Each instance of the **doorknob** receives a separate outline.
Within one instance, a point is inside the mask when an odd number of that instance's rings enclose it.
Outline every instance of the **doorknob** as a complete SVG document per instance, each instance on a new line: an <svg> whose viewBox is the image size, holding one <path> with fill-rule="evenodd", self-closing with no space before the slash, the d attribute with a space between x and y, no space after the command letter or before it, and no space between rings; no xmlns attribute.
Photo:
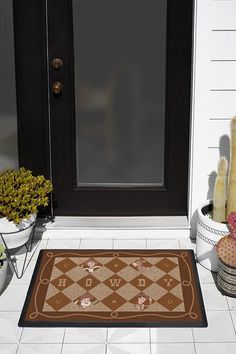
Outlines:
<svg viewBox="0 0 236 354"><path fill-rule="evenodd" d="M58 95L62 92L63 88L63 86L61 82L57 81L56 83L55 81L52 85L52 90L53 94Z"/></svg>
<svg viewBox="0 0 236 354"><path fill-rule="evenodd" d="M63 65L63 60L60 58L54 58L52 61L52 65L55 70L59 70Z"/></svg>

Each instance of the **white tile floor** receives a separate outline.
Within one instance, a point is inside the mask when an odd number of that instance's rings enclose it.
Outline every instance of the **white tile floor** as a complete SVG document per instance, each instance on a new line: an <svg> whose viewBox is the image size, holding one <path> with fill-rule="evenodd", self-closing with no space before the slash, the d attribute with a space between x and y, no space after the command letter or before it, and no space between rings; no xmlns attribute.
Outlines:
<svg viewBox="0 0 236 354"><path fill-rule="evenodd" d="M11 277L10 283L6 289L0 297L0 354L43 354L47 353L54 354L109 354L183 354L220 354L226 352L231 353L236 352L236 299L226 297L221 295L215 285L213 274L198 264L197 266L199 275L209 324L207 328L150 328L96 328L19 328L17 324L37 257L40 248L102 248L137 249L192 248L195 252L195 244L190 240L155 240L150 238L133 240L114 238L108 239L92 239L66 240L42 240L35 244L31 261L22 279L18 280L15 276ZM23 259L22 250L17 253L20 268Z"/></svg>

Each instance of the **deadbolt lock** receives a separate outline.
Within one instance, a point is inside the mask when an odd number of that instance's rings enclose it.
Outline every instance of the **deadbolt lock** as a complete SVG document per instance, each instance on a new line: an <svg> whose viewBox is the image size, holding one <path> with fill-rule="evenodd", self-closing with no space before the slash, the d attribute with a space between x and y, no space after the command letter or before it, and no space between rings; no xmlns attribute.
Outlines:
<svg viewBox="0 0 236 354"><path fill-rule="evenodd" d="M55 81L52 85L52 88L53 94L58 95L62 92L63 88L63 86L61 82L57 81L56 83Z"/></svg>
<svg viewBox="0 0 236 354"><path fill-rule="evenodd" d="M63 65L63 62L61 58L54 58L52 61L52 65L55 70L59 70Z"/></svg>

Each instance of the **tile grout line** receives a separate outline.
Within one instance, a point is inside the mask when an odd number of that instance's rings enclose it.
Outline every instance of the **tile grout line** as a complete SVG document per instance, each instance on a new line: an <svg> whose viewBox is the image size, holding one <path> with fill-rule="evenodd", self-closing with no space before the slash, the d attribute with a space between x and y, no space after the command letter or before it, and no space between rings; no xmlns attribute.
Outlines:
<svg viewBox="0 0 236 354"><path fill-rule="evenodd" d="M60 354L64 353L63 352L64 343L66 331L66 328L64 328L64 332L62 341L61 346Z"/></svg>
<svg viewBox="0 0 236 354"><path fill-rule="evenodd" d="M46 239L46 246L45 247L47 248L49 240L50 239Z"/></svg>
<svg viewBox="0 0 236 354"><path fill-rule="evenodd" d="M236 329L232 315L231 310L230 309L229 312L232 323L235 334L236 334Z"/></svg>
<svg viewBox="0 0 236 354"><path fill-rule="evenodd" d="M193 339L192 341L167 341L158 340L160 341L155 340L151 342L153 343L151 344L194 344L194 343ZM205 342L203 343L207 343L209 342ZM122 343L117 343L120 344ZM162 328L161 326L160 328ZM145 342L144 343L145 345Z"/></svg>
<svg viewBox="0 0 236 354"><path fill-rule="evenodd" d="M29 345L33 344L38 345L60 345L63 343L61 342L48 342L44 343L40 342L27 342L23 343L13 342L6 341L8 342L0 341L0 345ZM71 341L73 342L67 342L63 344L68 345L80 344L87 345L93 344L91 345L103 345L107 344L103 341L99 342L77 342ZM135 341L137 342L116 342L106 343L109 344L115 344L113 345L120 344L149 344L149 342L139 342ZM159 343L165 344L172 343L176 344L181 343L192 343L190 342L161 342ZM221 342L224 343L236 343L233 341L229 342ZM208 342L198 342L201 343L210 343ZM220 343L218 342L210 342L213 343ZM35 327L30 327L33 328L37 328ZM36 327L39 328L41 327ZM156 343L158 342L153 342Z"/></svg>
<svg viewBox="0 0 236 354"><path fill-rule="evenodd" d="M45 248L46 250L48 246L49 239L46 239L46 243ZM41 239L40 242L41 244Z"/></svg>
<svg viewBox="0 0 236 354"><path fill-rule="evenodd" d="M228 306L228 310L231 311L230 306L228 301L228 297L226 295L226 301Z"/></svg>
<svg viewBox="0 0 236 354"><path fill-rule="evenodd" d="M108 344L113 345L128 344L150 344L150 341L139 342L138 340L138 342L136 341L128 342L130 341L123 341L125 342L121 341L123 342L108 342ZM170 343L168 342L162 342L165 344ZM82 344L90 344L88 343L79 343ZM104 344L102 343L95 343L98 344ZM178 343L177 341L176 343Z"/></svg>
<svg viewBox="0 0 236 354"><path fill-rule="evenodd" d="M107 354L108 348L108 327L106 330L106 334L105 345L106 343L105 348L105 354Z"/></svg>
<svg viewBox="0 0 236 354"><path fill-rule="evenodd" d="M149 326L149 337L150 345L149 343L150 347L150 354L152 354L152 347L151 334L151 329Z"/></svg>
<svg viewBox="0 0 236 354"><path fill-rule="evenodd" d="M23 327L19 338L19 342L20 344L23 334L23 330L24 332L25 327Z"/></svg>
<svg viewBox="0 0 236 354"><path fill-rule="evenodd" d="M194 334L194 332L193 328L191 328L193 340L194 350L195 354L197 354L196 345Z"/></svg>
<svg viewBox="0 0 236 354"><path fill-rule="evenodd" d="M16 354L18 354L19 346L21 344L21 340L23 335L24 328L23 326L18 342L18 346L17 347Z"/></svg>
<svg viewBox="0 0 236 354"><path fill-rule="evenodd" d="M218 341L220 342L212 341L204 341L200 340L202 341L193 342L187 341L189 342L183 341L157 341L153 341L152 344L199 344L197 343L204 344L221 344L219 343L226 344L236 344L235 340L227 341ZM4 342L0 342L0 346L1 344L8 345L29 345L33 344L38 345L60 345L63 343L54 343L56 342L51 343L47 342L48 343L41 343L43 342L37 343L36 342L30 343L31 342L24 343ZM91 343L85 342L69 342L63 344L68 345L75 345L79 344L88 345L92 344L93 345L105 345L106 343L104 342L95 342ZM133 342L129 342L125 341L127 342L115 342L107 343L109 345L113 345L132 344L150 344L150 342L136 342L138 341Z"/></svg>
<svg viewBox="0 0 236 354"><path fill-rule="evenodd" d="M19 343L18 342L15 354L18 354L19 347ZM2 343L1 342L1 344L2 344Z"/></svg>

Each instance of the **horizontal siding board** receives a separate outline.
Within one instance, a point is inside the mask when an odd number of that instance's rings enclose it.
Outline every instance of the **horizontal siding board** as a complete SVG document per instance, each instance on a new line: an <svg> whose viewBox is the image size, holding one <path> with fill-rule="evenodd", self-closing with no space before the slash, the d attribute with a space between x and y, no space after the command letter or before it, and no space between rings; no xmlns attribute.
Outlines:
<svg viewBox="0 0 236 354"><path fill-rule="evenodd" d="M227 91L221 92L215 91L211 91L209 94L209 118L225 119L229 119L236 115L236 92L234 91Z"/></svg>
<svg viewBox="0 0 236 354"><path fill-rule="evenodd" d="M211 25L212 29L215 30L236 30L236 1L212 1L211 4L211 12L209 18Z"/></svg>
<svg viewBox="0 0 236 354"><path fill-rule="evenodd" d="M210 79L210 89L215 90L236 90L236 61L234 62L211 62L210 69L211 74ZM235 23L236 21L236 16L235 18Z"/></svg>
<svg viewBox="0 0 236 354"><path fill-rule="evenodd" d="M210 52L212 61L213 60L236 60L236 31L214 31L216 32L212 32L211 39L211 50Z"/></svg>
<svg viewBox="0 0 236 354"><path fill-rule="evenodd" d="M228 139L229 141L230 131L230 121L222 120L223 121L219 120L217 121L211 120L209 126L209 132L210 132L208 140L209 147L218 147L223 144L227 144Z"/></svg>

